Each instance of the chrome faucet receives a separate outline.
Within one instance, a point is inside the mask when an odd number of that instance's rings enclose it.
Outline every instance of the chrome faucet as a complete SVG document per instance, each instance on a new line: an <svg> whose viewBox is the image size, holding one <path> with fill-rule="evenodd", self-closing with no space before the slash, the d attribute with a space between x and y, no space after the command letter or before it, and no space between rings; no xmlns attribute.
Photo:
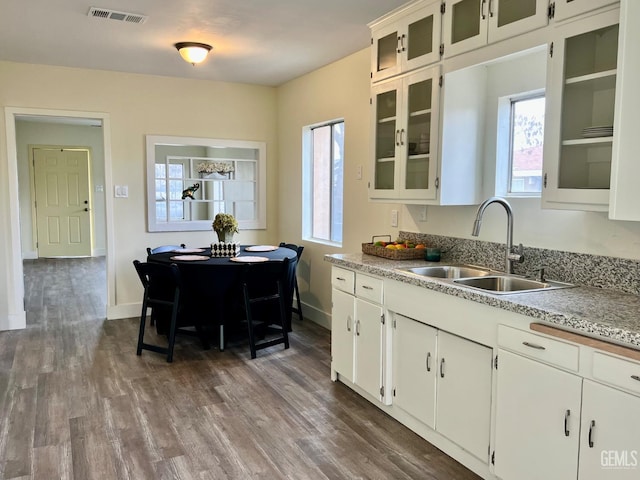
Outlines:
<svg viewBox="0 0 640 480"><path fill-rule="evenodd" d="M505 208L507 215L507 233L506 244L505 271L508 273L514 273L513 267L513 263L516 262L522 263L524 261L523 248L522 243L515 250L513 246L513 211L510 205L505 199L498 197L491 197L483 202L478 208L472 232L472 236L479 236L483 215L485 210L491 203L499 203Z"/></svg>

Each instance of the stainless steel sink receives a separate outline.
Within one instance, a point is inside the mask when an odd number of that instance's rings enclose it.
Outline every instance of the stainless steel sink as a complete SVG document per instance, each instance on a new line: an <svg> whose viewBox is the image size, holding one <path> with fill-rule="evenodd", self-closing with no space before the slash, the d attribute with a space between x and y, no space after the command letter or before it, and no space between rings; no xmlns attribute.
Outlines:
<svg viewBox="0 0 640 480"><path fill-rule="evenodd" d="M552 281L539 281L515 276L503 275L492 275L488 276L471 278L463 278L452 280L457 284L498 294L520 293L565 288L571 287L574 285Z"/></svg>
<svg viewBox="0 0 640 480"><path fill-rule="evenodd" d="M432 266L416 267L401 269L403 271L421 276L446 279L459 279L471 277L480 277L494 273L490 270L475 266L469 265L441 265L437 266Z"/></svg>

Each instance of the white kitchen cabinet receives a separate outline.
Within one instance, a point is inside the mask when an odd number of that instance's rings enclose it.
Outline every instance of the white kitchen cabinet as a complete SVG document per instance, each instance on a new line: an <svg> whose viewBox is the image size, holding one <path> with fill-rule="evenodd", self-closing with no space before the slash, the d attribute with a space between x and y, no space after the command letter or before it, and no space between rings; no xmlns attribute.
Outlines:
<svg viewBox="0 0 640 480"><path fill-rule="evenodd" d="M500 349L498 355L495 442L495 454L493 458L495 474L503 480L576 479L578 456L578 444L582 378L528 358Z"/></svg>
<svg viewBox="0 0 640 480"><path fill-rule="evenodd" d="M398 314L394 314L393 370L394 374L394 405L398 406L484 462L488 462L490 435L492 372L492 349L421 323Z"/></svg>
<svg viewBox="0 0 640 480"><path fill-rule="evenodd" d="M412 74L389 81L380 83L372 87L372 127L374 144L372 150L374 155L373 178L369 186L369 194L371 199L390 199L423 200L436 198L436 182L438 153L439 67L433 67L420 70Z"/></svg>
<svg viewBox="0 0 640 480"><path fill-rule="evenodd" d="M436 430L478 458L488 462L490 438L492 374L492 349L463 338L439 330L438 335L438 359L436 413Z"/></svg>
<svg viewBox="0 0 640 480"><path fill-rule="evenodd" d="M589 380L584 380L583 391L579 464L578 480L600 480L607 478L618 480L637 480L640 475L640 408L640 398L599 384Z"/></svg>
<svg viewBox="0 0 640 480"><path fill-rule="evenodd" d="M412 319L396 314L394 318L393 341L393 404L401 408L429 427L435 430L437 339L437 329Z"/></svg>
<svg viewBox="0 0 640 480"><path fill-rule="evenodd" d="M546 26L548 22L548 0L452 0L445 3L443 22L444 58L450 57L462 53L530 31Z"/></svg>
<svg viewBox="0 0 640 480"><path fill-rule="evenodd" d="M371 79L373 83L399 74L404 73L440 60L439 48L441 35L440 0L429 0L414 4L391 13L370 24L372 39L372 56Z"/></svg>
<svg viewBox="0 0 640 480"><path fill-rule="evenodd" d="M640 406L640 363L589 349L580 353L578 345L500 325L498 329L498 352L494 470L496 475L503 480L529 480L547 478L576 478L580 480L627 479L638 478L640 442L640 418L637 414ZM580 357L588 367L581 370L580 375L568 372L578 365L576 361ZM630 394L602 384L593 379L626 389Z"/></svg>
<svg viewBox="0 0 640 480"><path fill-rule="evenodd" d="M348 381L353 381L354 365L354 334L355 312L355 296L334 288L332 291L332 311L331 334L331 366L332 372L338 373Z"/></svg>
<svg viewBox="0 0 640 480"><path fill-rule="evenodd" d="M545 208L607 211L610 192L612 156L612 149L616 133L614 124L618 49L618 31L619 9L614 9L607 12L565 24L555 29L553 41L549 48L549 54L545 127L542 201Z"/></svg>
<svg viewBox="0 0 640 480"><path fill-rule="evenodd" d="M554 18L555 21L561 21L580 14L595 10L602 7L616 3L618 3L618 0L553 0Z"/></svg>
<svg viewBox="0 0 640 480"><path fill-rule="evenodd" d="M331 333L332 379L341 378L353 383L383 403L390 403L390 399L384 387L384 380L386 376L385 364L386 340L385 327L382 303L383 298L382 283L380 279L337 267L332 267L332 329Z"/></svg>

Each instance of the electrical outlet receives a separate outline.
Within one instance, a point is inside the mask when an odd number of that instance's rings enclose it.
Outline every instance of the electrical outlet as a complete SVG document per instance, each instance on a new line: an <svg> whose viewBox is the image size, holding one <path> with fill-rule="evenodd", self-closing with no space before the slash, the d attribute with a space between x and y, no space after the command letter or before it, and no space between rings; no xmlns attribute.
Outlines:
<svg viewBox="0 0 640 480"><path fill-rule="evenodd" d="M356 180L362 180L363 173L363 169L362 165L358 165L357 167L356 176Z"/></svg>
<svg viewBox="0 0 640 480"><path fill-rule="evenodd" d="M391 210L391 227L398 227L398 210Z"/></svg>
<svg viewBox="0 0 640 480"><path fill-rule="evenodd" d="M419 207L421 208L419 214L419 221L422 222L426 222L427 220L427 207L426 205Z"/></svg>

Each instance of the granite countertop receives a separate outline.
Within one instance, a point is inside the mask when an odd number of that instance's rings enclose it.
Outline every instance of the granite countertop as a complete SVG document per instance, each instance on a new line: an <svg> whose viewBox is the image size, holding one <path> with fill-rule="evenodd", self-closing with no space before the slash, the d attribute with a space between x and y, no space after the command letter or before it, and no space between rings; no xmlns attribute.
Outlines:
<svg viewBox="0 0 640 480"><path fill-rule="evenodd" d="M403 272L398 269L416 266L440 265L419 260L396 261L361 253L325 255L325 260L336 265L422 287L531 317L546 323L604 340L630 347L640 349L640 296L633 294L593 287L578 286L571 288L545 291L507 294L494 294L457 285L444 279L423 277Z"/></svg>

